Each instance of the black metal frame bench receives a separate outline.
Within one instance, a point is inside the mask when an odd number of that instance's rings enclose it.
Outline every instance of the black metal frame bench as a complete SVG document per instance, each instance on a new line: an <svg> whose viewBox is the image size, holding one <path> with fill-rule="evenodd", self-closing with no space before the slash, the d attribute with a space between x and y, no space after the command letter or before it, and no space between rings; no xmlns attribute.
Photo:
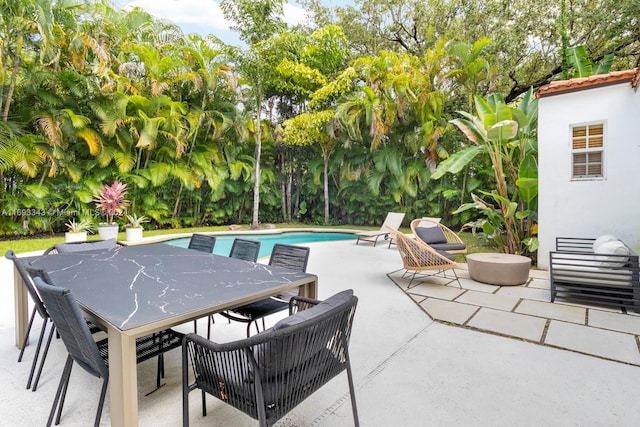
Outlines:
<svg viewBox="0 0 640 427"><path fill-rule="evenodd" d="M629 255L594 253L593 244L597 239L557 237L556 242L556 250L550 253L550 279L551 303L557 298L565 299L572 302L630 309L640 313L640 301L639 260L638 255L625 244Z"/></svg>

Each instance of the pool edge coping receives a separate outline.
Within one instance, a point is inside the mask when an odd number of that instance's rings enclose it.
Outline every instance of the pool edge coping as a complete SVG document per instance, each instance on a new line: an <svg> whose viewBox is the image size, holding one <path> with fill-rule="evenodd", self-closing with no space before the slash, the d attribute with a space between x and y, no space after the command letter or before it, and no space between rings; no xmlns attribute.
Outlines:
<svg viewBox="0 0 640 427"><path fill-rule="evenodd" d="M282 228L274 229L252 230L239 230L217 231L205 231L195 232L196 234L215 235L240 235L244 234L248 235L263 234L282 234L286 232L313 232L336 233L351 233L355 234L362 231L357 229L344 229L322 228L315 228ZM118 243L127 246L134 246L143 244L158 243L174 239L190 237L194 232L185 232L183 233L172 233L147 237L143 237L142 240L136 241L118 241Z"/></svg>

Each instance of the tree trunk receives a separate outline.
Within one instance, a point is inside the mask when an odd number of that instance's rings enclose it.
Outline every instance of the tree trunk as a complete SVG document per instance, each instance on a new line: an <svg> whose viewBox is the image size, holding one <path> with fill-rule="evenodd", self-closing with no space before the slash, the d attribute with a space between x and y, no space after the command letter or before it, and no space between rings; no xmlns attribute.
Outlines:
<svg viewBox="0 0 640 427"><path fill-rule="evenodd" d="M261 169L260 165L261 159L261 88L259 83L256 95L256 120L255 141L256 145L255 150L255 177L253 201L253 216L251 225L251 229L255 230L259 228L259 211L260 189L260 185Z"/></svg>
<svg viewBox="0 0 640 427"><path fill-rule="evenodd" d="M7 94L3 112L2 113L2 120L7 123L8 117L13 95L15 88L16 77L18 72L20 57L22 48L22 32L19 28L18 33L18 37L17 46L12 66L12 70L9 88Z"/></svg>
<svg viewBox="0 0 640 427"><path fill-rule="evenodd" d="M289 220L291 221L293 220L292 197L292 190L293 172L290 167L289 169L288 167L287 176L286 191L287 197L286 195L287 201L287 209Z"/></svg>
<svg viewBox="0 0 640 427"><path fill-rule="evenodd" d="M328 166L329 162L327 149L324 146L322 149L324 164L324 198L325 204L324 223L325 227L329 225L329 217L330 213L329 208L329 189L328 170Z"/></svg>
<svg viewBox="0 0 640 427"><path fill-rule="evenodd" d="M179 189L174 206L173 214L173 218L177 218L179 211L181 198L181 194L183 190L183 185L181 182Z"/></svg>

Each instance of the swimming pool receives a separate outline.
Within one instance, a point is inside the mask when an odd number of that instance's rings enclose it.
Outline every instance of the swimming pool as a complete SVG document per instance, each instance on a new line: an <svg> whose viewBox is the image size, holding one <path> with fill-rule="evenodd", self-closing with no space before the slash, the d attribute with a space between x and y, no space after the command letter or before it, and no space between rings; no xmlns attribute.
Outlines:
<svg viewBox="0 0 640 427"><path fill-rule="evenodd" d="M216 235L216 241L213 253L220 255L228 256L235 238L240 238L260 241L261 245L259 255L260 258L270 255L275 243L289 244L296 244L325 241L350 240L355 240L357 235L347 232L324 232L302 231L288 231L280 233L261 234L257 233L253 234L245 233ZM163 243L185 248L189 246L190 237L173 239L164 241Z"/></svg>

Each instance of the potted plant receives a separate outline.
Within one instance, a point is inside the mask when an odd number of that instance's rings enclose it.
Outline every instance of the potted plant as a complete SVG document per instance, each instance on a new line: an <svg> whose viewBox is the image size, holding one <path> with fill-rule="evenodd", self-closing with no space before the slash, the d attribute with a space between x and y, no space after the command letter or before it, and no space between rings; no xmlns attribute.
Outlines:
<svg viewBox="0 0 640 427"><path fill-rule="evenodd" d="M106 223L101 223L98 227L98 231L101 239L105 240L113 238L117 238L118 230L118 225L114 222L114 218L121 215L129 205L129 201L125 199L127 192L125 184L115 180L111 186L103 184L98 195L94 199L96 206L105 215Z"/></svg>
<svg viewBox="0 0 640 427"><path fill-rule="evenodd" d="M130 242L138 241L142 240L143 230L142 224L149 222L149 219L143 215L139 217L135 214L130 215L128 214L126 215L128 222L125 230L126 234L126 240Z"/></svg>
<svg viewBox="0 0 640 427"><path fill-rule="evenodd" d="M68 230L65 234L65 242L69 243L72 242L87 241L87 232L93 232L93 223L88 219L82 219L77 221L73 219L65 224Z"/></svg>

